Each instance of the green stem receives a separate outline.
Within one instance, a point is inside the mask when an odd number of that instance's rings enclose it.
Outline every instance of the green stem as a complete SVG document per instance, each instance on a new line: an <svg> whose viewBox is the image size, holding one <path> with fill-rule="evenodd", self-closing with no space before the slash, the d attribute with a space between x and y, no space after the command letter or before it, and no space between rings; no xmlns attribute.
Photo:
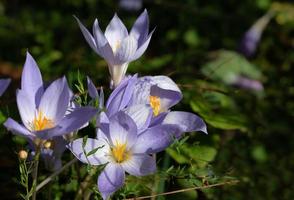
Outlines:
<svg viewBox="0 0 294 200"><path fill-rule="evenodd" d="M41 148L37 147L36 154L34 158L34 167L32 177L33 175L33 180L32 191L33 189L32 196L32 200L36 200L36 192L37 194L36 188L37 184L38 172L39 159L40 155L40 149Z"/></svg>

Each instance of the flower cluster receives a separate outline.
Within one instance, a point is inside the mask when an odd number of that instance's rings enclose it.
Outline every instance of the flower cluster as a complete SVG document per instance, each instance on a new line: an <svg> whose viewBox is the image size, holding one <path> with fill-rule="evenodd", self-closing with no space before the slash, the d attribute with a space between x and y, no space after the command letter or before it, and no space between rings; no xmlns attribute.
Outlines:
<svg viewBox="0 0 294 200"><path fill-rule="evenodd" d="M146 9L136 21L129 33L119 18L115 14L103 35L96 19L93 26L93 36L82 24L77 17L76 19L85 38L92 49L106 60L109 68L113 91L105 102L102 87L99 93L91 79L87 78L89 96L95 101L100 102L97 108L89 106L83 107L74 103L74 96L68 85L65 77L56 80L47 87L43 84L42 77L38 67L32 56L28 52L21 79L21 89L17 90L17 105L22 121L22 125L10 118L3 124L15 134L27 138L33 153L39 150L48 169L55 170L61 167L61 154L68 148L81 162L91 165L106 165L98 178L98 188L104 200L124 185L125 172L131 175L138 176L143 176L154 173L156 169L156 161L153 155L163 150L173 143L175 139L180 139L185 132L199 131L207 133L206 126L203 120L193 113L169 110L181 100L183 96L177 85L168 76L148 76L140 77L136 74L126 76L127 67L130 62L139 58L145 51L150 41L153 31L149 34L149 21ZM67 140L67 136L86 126L94 116L96 121L96 138Z"/></svg>

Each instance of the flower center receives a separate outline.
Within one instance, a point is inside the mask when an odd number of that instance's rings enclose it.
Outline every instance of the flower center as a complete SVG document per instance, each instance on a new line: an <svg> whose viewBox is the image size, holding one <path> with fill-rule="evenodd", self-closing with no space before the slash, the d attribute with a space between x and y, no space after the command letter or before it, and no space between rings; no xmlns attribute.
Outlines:
<svg viewBox="0 0 294 200"><path fill-rule="evenodd" d="M157 116L160 112L160 103L161 105L160 100L160 98L156 96L150 96L149 100L150 102L151 108L152 106L154 116Z"/></svg>
<svg viewBox="0 0 294 200"><path fill-rule="evenodd" d="M129 159L130 155L129 151L127 151L126 146L126 144L121 144L117 143L111 150L113 156L116 162L120 163Z"/></svg>
<svg viewBox="0 0 294 200"><path fill-rule="evenodd" d="M114 55L116 53L119 48L120 48L121 44L120 40L117 40L112 48Z"/></svg>
<svg viewBox="0 0 294 200"><path fill-rule="evenodd" d="M43 115L42 111L38 111L37 115L35 115L35 117L32 123L31 127L33 131L38 131L51 128L55 125L54 124L52 120L47 118Z"/></svg>

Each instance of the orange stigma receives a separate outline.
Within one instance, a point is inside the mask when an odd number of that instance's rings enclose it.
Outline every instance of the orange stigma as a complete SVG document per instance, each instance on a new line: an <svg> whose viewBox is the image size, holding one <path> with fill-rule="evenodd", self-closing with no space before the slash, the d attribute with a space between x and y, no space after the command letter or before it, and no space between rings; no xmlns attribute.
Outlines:
<svg viewBox="0 0 294 200"><path fill-rule="evenodd" d="M32 127L31 127L33 131L38 131L46 129L52 128L54 125L53 121L47 118L43 115L42 111L38 111L38 113L35 117L32 123Z"/></svg>

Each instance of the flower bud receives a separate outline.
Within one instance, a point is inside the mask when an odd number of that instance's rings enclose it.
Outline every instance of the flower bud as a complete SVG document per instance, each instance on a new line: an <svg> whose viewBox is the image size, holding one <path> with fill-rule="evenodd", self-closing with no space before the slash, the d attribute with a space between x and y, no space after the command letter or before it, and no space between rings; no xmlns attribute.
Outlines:
<svg viewBox="0 0 294 200"><path fill-rule="evenodd" d="M18 152L18 156L20 160L26 160L28 156L28 155L27 151L23 150L21 150Z"/></svg>

